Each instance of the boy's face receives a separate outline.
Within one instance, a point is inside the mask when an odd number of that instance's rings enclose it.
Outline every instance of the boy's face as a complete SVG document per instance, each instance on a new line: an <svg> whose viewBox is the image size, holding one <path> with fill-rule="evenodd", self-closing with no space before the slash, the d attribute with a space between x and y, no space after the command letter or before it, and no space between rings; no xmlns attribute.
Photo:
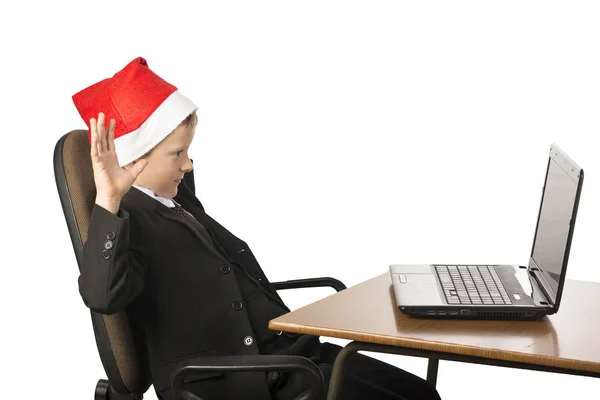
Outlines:
<svg viewBox="0 0 600 400"><path fill-rule="evenodd" d="M146 157L148 163L133 185L145 187L155 192L156 195L167 198L172 198L176 196L177 192L177 188L184 174L192 170L192 164L188 154L188 150L193 140L195 134L196 122L187 126L181 125L170 134L161 142L150 151Z"/></svg>

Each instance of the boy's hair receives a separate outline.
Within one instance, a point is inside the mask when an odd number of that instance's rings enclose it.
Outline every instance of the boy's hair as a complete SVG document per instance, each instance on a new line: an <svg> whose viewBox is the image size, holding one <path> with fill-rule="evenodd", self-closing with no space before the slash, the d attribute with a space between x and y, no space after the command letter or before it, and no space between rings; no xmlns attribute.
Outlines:
<svg viewBox="0 0 600 400"><path fill-rule="evenodd" d="M183 125L184 126L188 127L192 125L193 123L197 122L197 118L196 111L194 111L185 118L178 126L178 127Z"/></svg>

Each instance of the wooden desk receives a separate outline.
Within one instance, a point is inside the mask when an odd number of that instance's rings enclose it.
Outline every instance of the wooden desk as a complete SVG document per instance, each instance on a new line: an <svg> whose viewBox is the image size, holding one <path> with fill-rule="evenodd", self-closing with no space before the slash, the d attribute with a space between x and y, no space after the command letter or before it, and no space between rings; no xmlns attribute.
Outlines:
<svg viewBox="0 0 600 400"><path fill-rule="evenodd" d="M389 272L379 276L270 321L269 328L274 330L353 340L340 353L334 365L328 399L336 398L341 382L344 362L349 354L360 350L382 352L425 357L429 358L427 379L435 385L439 359L596 377L600 376L600 283L570 280L566 281L559 313L537 321L496 321L434 320L418 319L404 315L397 309Z"/></svg>

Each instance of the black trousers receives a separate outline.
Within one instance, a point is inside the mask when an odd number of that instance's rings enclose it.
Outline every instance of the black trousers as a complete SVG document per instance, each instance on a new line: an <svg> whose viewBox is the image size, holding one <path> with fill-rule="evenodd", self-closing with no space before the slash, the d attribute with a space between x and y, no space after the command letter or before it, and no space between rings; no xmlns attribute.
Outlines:
<svg viewBox="0 0 600 400"><path fill-rule="evenodd" d="M344 376L342 384L341 399L347 400L442 400L436 389L425 380L415 375L386 363L359 353L355 353L348 357L344 367ZM309 358L316 363L322 371L325 378L326 390L328 390L333 364L342 347L326 342L321 344L320 354ZM282 383L273 391L273 400L293 400L298 394L298 388L305 386L302 381L303 377L296 374L285 376Z"/></svg>

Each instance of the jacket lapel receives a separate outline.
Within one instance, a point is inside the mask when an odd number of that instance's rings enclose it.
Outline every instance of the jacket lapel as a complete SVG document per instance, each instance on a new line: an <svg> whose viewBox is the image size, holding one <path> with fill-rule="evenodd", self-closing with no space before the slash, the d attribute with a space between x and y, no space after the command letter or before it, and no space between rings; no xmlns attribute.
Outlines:
<svg viewBox="0 0 600 400"><path fill-rule="evenodd" d="M150 197L133 186L128 192L123 199L124 203L132 207L140 207L148 210L167 220L181 224L190 231L191 234L208 249L211 253L219 258L224 258L215 248L204 235L202 235L194 225L180 216L174 211L165 205ZM185 204L181 203L183 207L196 217L195 213L191 210L187 208Z"/></svg>
<svg viewBox="0 0 600 400"><path fill-rule="evenodd" d="M165 206L163 211L160 209L155 211L157 214L167 220L181 224L185 226L194 236L199 241L203 244L206 249L219 258L223 258L223 256L217 251L212 243L210 243L209 239L198 231L198 228L196 227L190 222L178 215L172 210Z"/></svg>

